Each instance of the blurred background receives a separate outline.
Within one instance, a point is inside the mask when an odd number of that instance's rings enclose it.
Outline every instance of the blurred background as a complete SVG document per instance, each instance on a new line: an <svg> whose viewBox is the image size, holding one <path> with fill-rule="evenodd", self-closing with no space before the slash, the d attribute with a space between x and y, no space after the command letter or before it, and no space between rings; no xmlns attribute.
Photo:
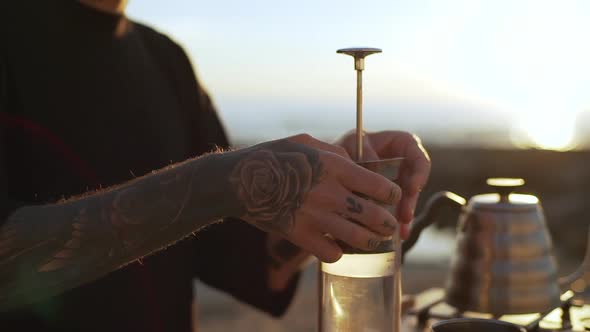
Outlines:
<svg viewBox="0 0 590 332"><path fill-rule="evenodd" d="M590 193L590 104L590 2L582 0L554 1L497 0L477 1L324 0L320 1L220 0L207 2L186 0L130 1L128 15L165 33L183 46L190 56L198 76L213 98L235 145L245 145L303 132L331 141L355 125L355 75L352 58L334 53L339 48L361 46L382 48L384 53L367 58L364 77L365 125L367 130L400 129L414 132L421 136L432 157L433 167L431 178L419 205L433 192L446 189L467 197L487 191L485 178L495 176L522 177L528 182L521 191L535 194L541 199L563 273L570 272L583 256L590 216L587 206ZM223 331L256 328L272 331L310 331L315 323L315 280L313 266L304 275L303 282L294 304L283 321L273 320L199 283L200 331ZM453 240L456 215L441 217L439 228L430 230L419 242L406 264L406 292L412 292L443 284Z"/></svg>

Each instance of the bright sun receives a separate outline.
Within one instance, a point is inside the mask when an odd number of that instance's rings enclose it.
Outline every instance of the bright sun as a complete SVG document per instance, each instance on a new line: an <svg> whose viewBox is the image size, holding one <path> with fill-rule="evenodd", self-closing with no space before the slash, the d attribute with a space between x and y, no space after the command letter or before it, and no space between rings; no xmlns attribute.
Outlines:
<svg viewBox="0 0 590 332"><path fill-rule="evenodd" d="M578 4L568 4L549 2L535 2L520 7L509 15L500 29L495 33L498 67L511 75L506 75L517 92L517 97L512 98L511 107L516 118L516 127L521 135L515 143L520 146L563 151L575 148L576 121L579 113L588 106L588 76L586 71L590 49L590 44L582 42L582 33L588 29L588 22Z"/></svg>
<svg viewBox="0 0 590 332"><path fill-rule="evenodd" d="M556 112L558 114L546 115L536 115L523 118L520 124L521 128L525 133L532 146L536 148L551 150L564 151L569 150L575 147L574 139L576 120L576 116L565 116Z"/></svg>

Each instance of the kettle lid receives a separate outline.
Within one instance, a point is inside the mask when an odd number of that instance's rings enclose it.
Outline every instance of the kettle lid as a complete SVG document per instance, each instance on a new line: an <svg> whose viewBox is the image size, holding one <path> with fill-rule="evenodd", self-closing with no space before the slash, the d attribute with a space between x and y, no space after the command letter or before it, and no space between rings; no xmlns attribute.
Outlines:
<svg viewBox="0 0 590 332"><path fill-rule="evenodd" d="M525 209L536 208L539 202L538 198L534 195L518 194L513 193L517 188L523 186L525 182L522 178L487 178L486 183L496 191L496 193L480 194L471 198L469 204L473 208L478 208L504 210Z"/></svg>

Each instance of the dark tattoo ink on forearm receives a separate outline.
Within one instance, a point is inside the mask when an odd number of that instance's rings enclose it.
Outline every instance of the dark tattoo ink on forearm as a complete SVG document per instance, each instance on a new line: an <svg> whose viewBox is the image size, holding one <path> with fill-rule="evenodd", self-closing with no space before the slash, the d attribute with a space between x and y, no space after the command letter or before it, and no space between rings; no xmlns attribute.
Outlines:
<svg viewBox="0 0 590 332"><path fill-rule="evenodd" d="M228 190L227 178L235 162L224 162L221 155L210 155L205 157L187 161L130 181L123 185L50 205L25 207L18 210L0 227L0 311L24 305L49 297L91 281L174 243L226 215L239 216L242 210L235 197L224 195Z"/></svg>
<svg viewBox="0 0 590 332"><path fill-rule="evenodd" d="M132 180L125 184L54 204L24 207L14 212L0 228L0 312L35 302L97 279L115 270L164 248L225 217L251 216L259 228L287 233L293 228L295 211L300 207L308 191L319 181L323 170L317 151L285 140L265 143L269 150L258 147L219 154L211 154L171 166Z"/></svg>

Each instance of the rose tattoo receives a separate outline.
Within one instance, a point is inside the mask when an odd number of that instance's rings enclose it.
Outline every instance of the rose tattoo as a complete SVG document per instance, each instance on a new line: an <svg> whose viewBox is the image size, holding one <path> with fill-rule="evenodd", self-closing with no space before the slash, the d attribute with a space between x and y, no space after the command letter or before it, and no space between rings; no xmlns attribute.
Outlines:
<svg viewBox="0 0 590 332"><path fill-rule="evenodd" d="M230 177L230 182L235 189L239 199L246 209L246 216L254 220L258 226L265 230L276 231L286 235L292 230L294 223L294 213L301 206L306 194L313 187L314 177L314 169L305 154L300 152L293 152L275 153L269 150L260 150L251 153L237 164Z"/></svg>

